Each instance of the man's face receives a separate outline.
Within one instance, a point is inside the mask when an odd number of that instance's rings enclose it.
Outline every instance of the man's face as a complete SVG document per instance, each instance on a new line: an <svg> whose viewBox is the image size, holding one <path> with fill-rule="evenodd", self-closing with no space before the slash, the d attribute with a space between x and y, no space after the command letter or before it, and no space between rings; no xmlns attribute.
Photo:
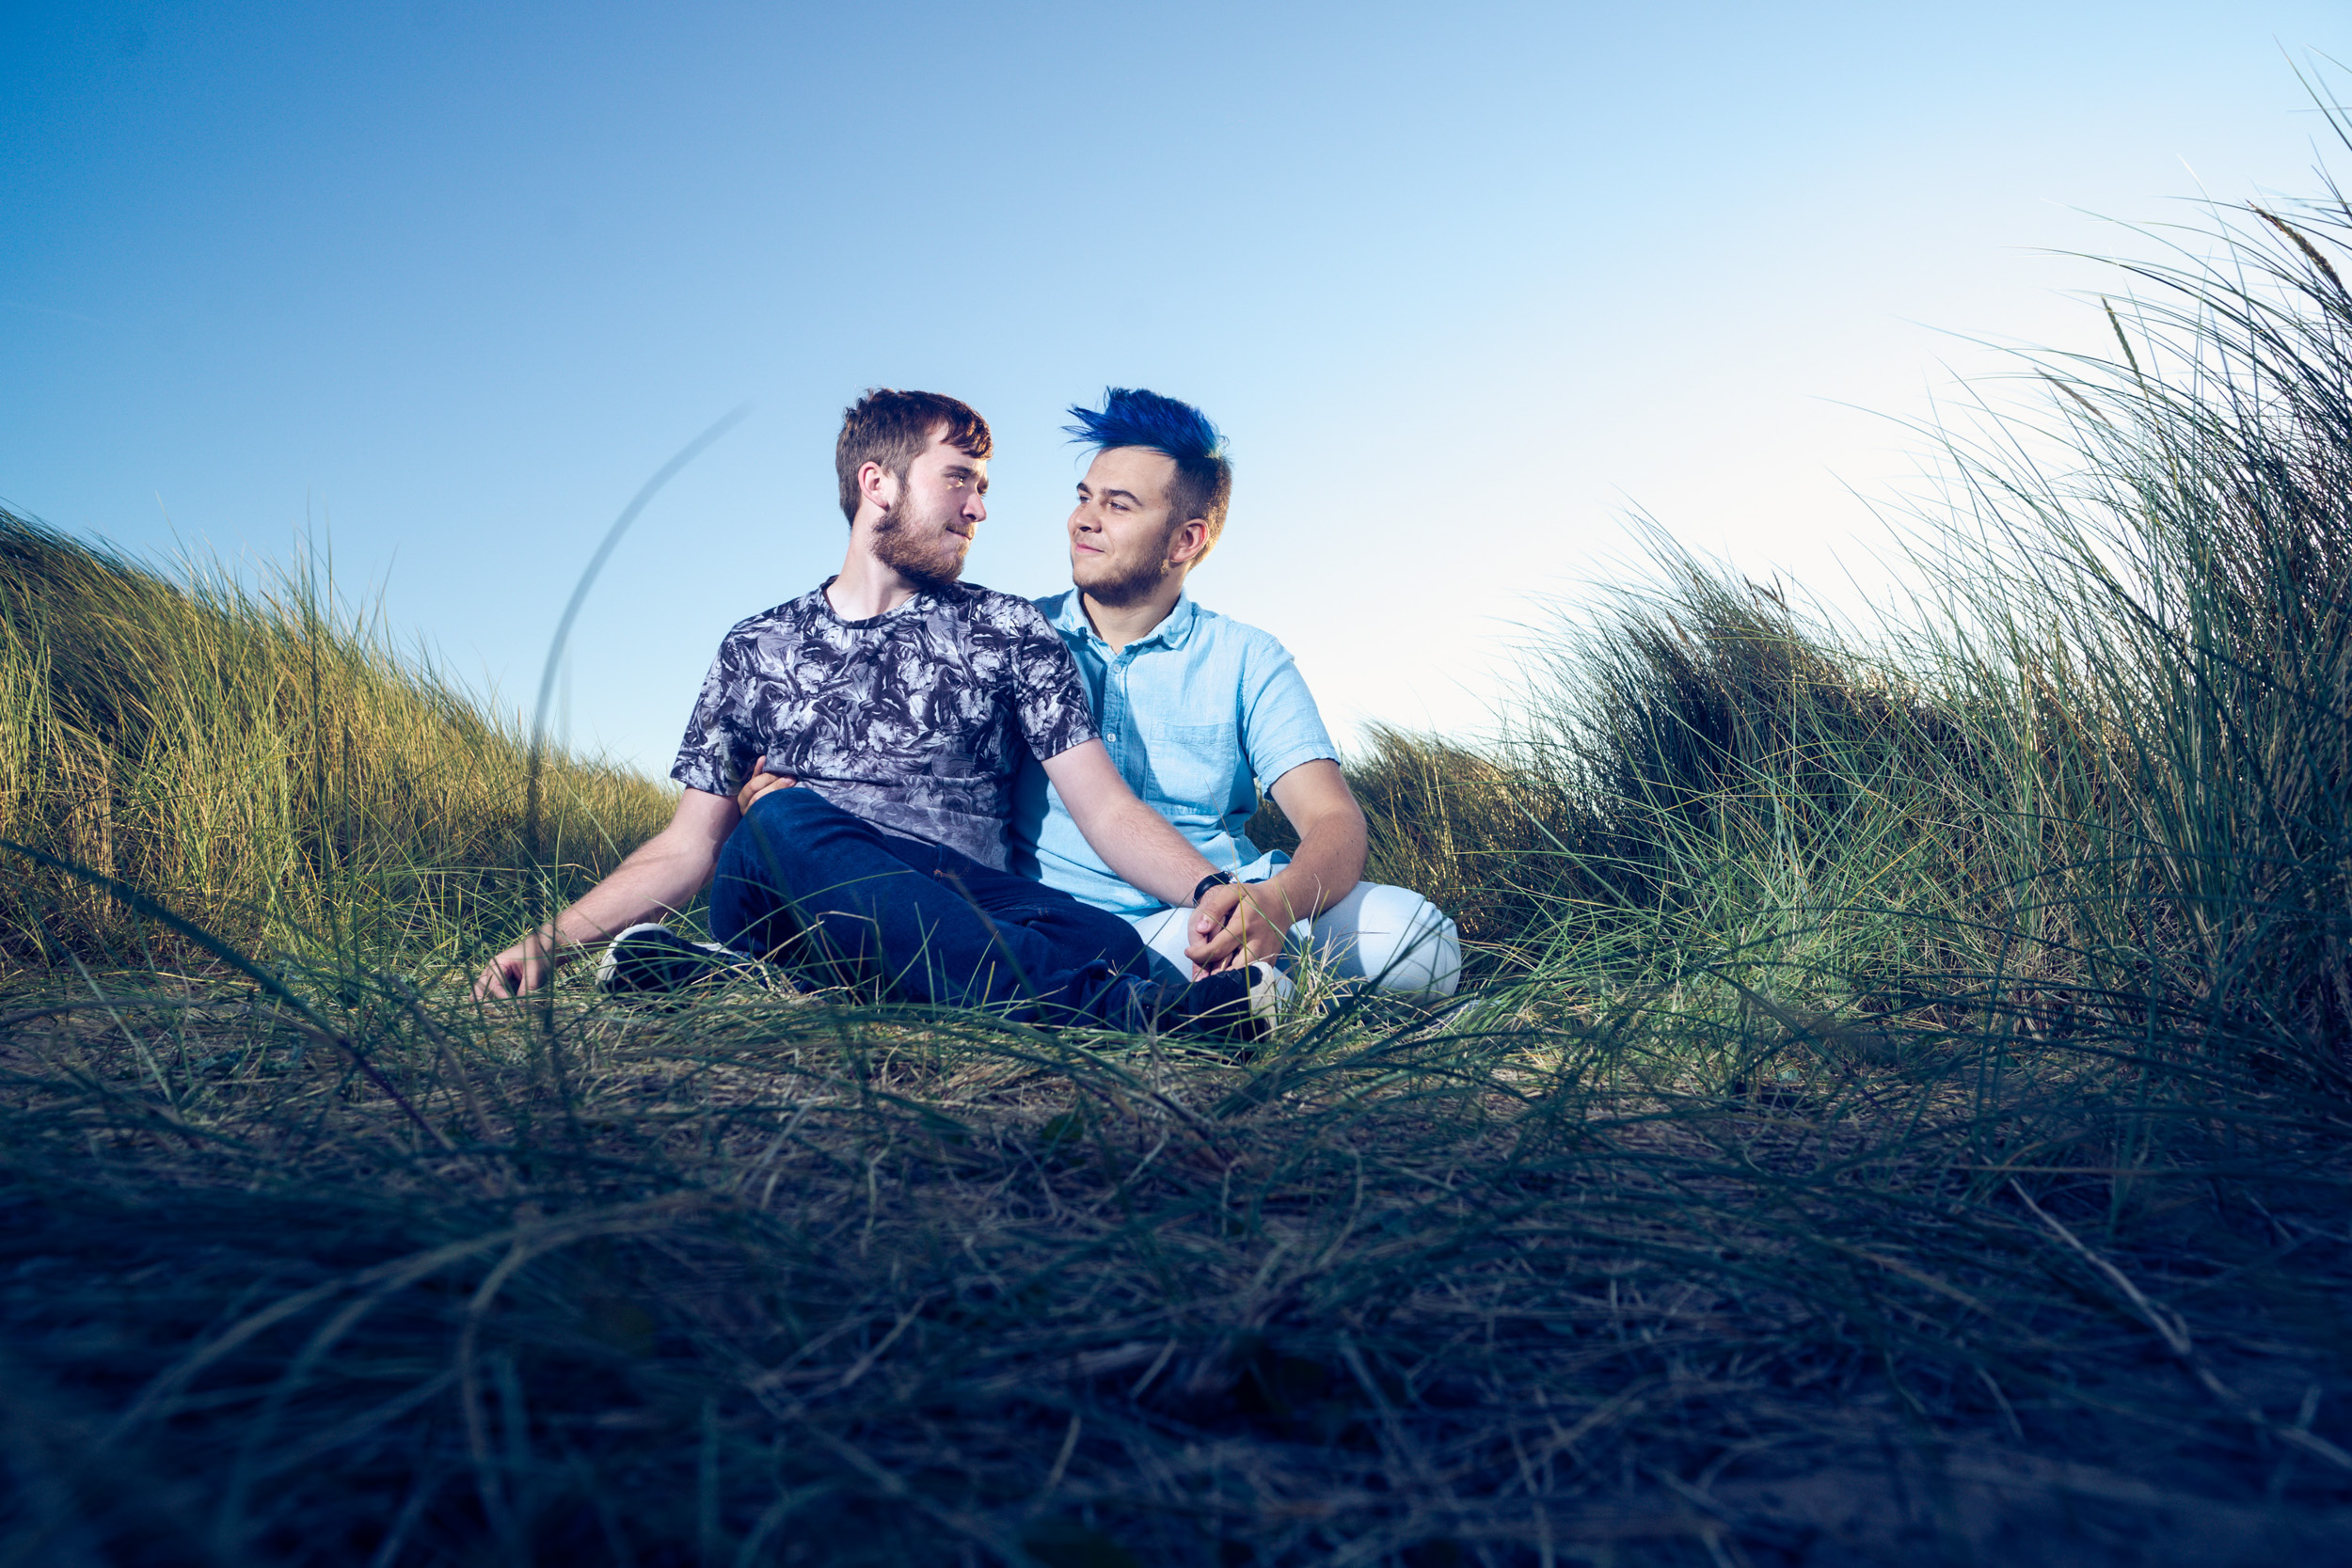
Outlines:
<svg viewBox="0 0 2352 1568"><path fill-rule="evenodd" d="M1168 492L1177 473L1175 461L1164 453L1145 448L1112 448L1097 454L1077 488L1077 503L1068 522L1073 583L1100 603L1116 606L1146 597L1175 569L1168 557L1183 519L1172 519Z"/></svg>
<svg viewBox="0 0 2352 1568"><path fill-rule="evenodd" d="M918 582L945 584L958 579L978 524L986 518L987 461L971 456L935 434L928 449L912 464L885 515L873 527L871 549L877 560Z"/></svg>

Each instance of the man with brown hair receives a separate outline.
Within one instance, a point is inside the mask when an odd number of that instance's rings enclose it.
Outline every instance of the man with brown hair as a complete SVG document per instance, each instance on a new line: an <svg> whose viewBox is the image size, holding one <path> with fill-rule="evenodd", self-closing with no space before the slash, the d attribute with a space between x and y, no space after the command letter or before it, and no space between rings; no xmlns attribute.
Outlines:
<svg viewBox="0 0 2352 1568"><path fill-rule="evenodd" d="M504 996L540 985L565 950L611 938L598 978L609 990L668 990L707 973L760 973L752 960L775 956L825 961L912 1001L990 1006L1029 1021L1259 1035L1286 984L1270 965L1228 965L1243 937L1223 932L1235 897L1200 853L1129 790L1104 749L1070 652L1029 602L957 580L985 508L991 434L977 411L940 394L874 389L848 410L835 451L841 503L851 531L842 572L803 595L741 622L727 634L706 679L672 774L685 788L673 822L556 919L497 956L478 978L477 996ZM1192 954L1201 978L1188 986L1150 980L1141 943L1127 923L1008 870L1011 779L1031 755L1053 780L1089 842L1127 879L1170 904L1200 904L1219 931ZM694 944L659 922L708 884L712 944Z"/></svg>

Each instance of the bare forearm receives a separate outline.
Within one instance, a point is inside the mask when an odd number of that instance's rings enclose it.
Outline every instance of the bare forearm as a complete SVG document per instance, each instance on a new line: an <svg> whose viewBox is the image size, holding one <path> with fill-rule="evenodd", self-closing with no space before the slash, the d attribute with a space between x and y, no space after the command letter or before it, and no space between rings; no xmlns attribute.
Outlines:
<svg viewBox="0 0 2352 1568"><path fill-rule="evenodd" d="M1131 885L1172 906L1190 906L1194 888L1216 868L1161 816L1136 798L1120 777L1100 740L1088 740L1043 761L1045 771L1080 832L1114 873Z"/></svg>
<svg viewBox="0 0 2352 1568"><path fill-rule="evenodd" d="M1117 876L1133 886L1171 906L1190 905L1194 888L1216 868L1153 809L1131 797L1110 807L1100 824L1079 824L1087 838Z"/></svg>
<svg viewBox="0 0 2352 1568"><path fill-rule="evenodd" d="M558 949L600 942L629 926L673 914L689 904L709 878L713 860L695 846L664 845L658 837L632 853L606 879L554 918L551 932L542 927L542 939L553 935L552 947Z"/></svg>
<svg viewBox="0 0 2352 1568"><path fill-rule="evenodd" d="M1261 889L1261 897L1278 900L1281 909L1269 914L1288 913L1287 925L1319 914L1347 895L1361 879L1368 850L1368 837L1359 812L1331 812L1308 825L1289 863Z"/></svg>
<svg viewBox="0 0 2352 1568"><path fill-rule="evenodd" d="M670 825L629 855L588 894L493 958L477 979L473 994L483 1000L509 997L545 984L566 950L600 941L629 926L681 910L707 881L715 868L721 847L740 816L732 799L690 788L684 792Z"/></svg>
<svg viewBox="0 0 2352 1568"><path fill-rule="evenodd" d="M1211 891L1190 926L1195 941L1186 954L1201 972L1270 957L1281 950L1287 929L1343 899L1360 879L1368 844L1363 817L1335 759L1315 757L1286 771L1273 783L1271 792L1286 817L1299 828L1300 843L1287 866L1262 884Z"/></svg>

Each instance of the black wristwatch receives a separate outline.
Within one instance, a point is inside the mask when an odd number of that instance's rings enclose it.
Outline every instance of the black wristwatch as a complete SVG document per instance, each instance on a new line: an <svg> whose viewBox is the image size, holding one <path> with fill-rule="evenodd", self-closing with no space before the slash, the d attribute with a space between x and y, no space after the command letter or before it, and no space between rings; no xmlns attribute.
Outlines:
<svg viewBox="0 0 2352 1568"><path fill-rule="evenodd" d="M1232 883L1235 879L1232 872L1217 869L1201 879L1193 891L1191 902L1196 908L1207 891L1215 887Z"/></svg>

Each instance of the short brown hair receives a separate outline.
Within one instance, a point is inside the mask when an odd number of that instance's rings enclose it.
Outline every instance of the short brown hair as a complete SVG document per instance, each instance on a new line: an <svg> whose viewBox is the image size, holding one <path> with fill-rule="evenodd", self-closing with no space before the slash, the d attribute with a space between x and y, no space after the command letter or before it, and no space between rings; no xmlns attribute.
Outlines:
<svg viewBox="0 0 2352 1568"><path fill-rule="evenodd" d="M941 394L872 388L846 410L835 452L840 504L846 520L854 521L860 499L858 474L866 463L874 462L903 483L913 462L927 450L935 435L973 458L985 460L993 451L993 438L986 420L966 404Z"/></svg>

